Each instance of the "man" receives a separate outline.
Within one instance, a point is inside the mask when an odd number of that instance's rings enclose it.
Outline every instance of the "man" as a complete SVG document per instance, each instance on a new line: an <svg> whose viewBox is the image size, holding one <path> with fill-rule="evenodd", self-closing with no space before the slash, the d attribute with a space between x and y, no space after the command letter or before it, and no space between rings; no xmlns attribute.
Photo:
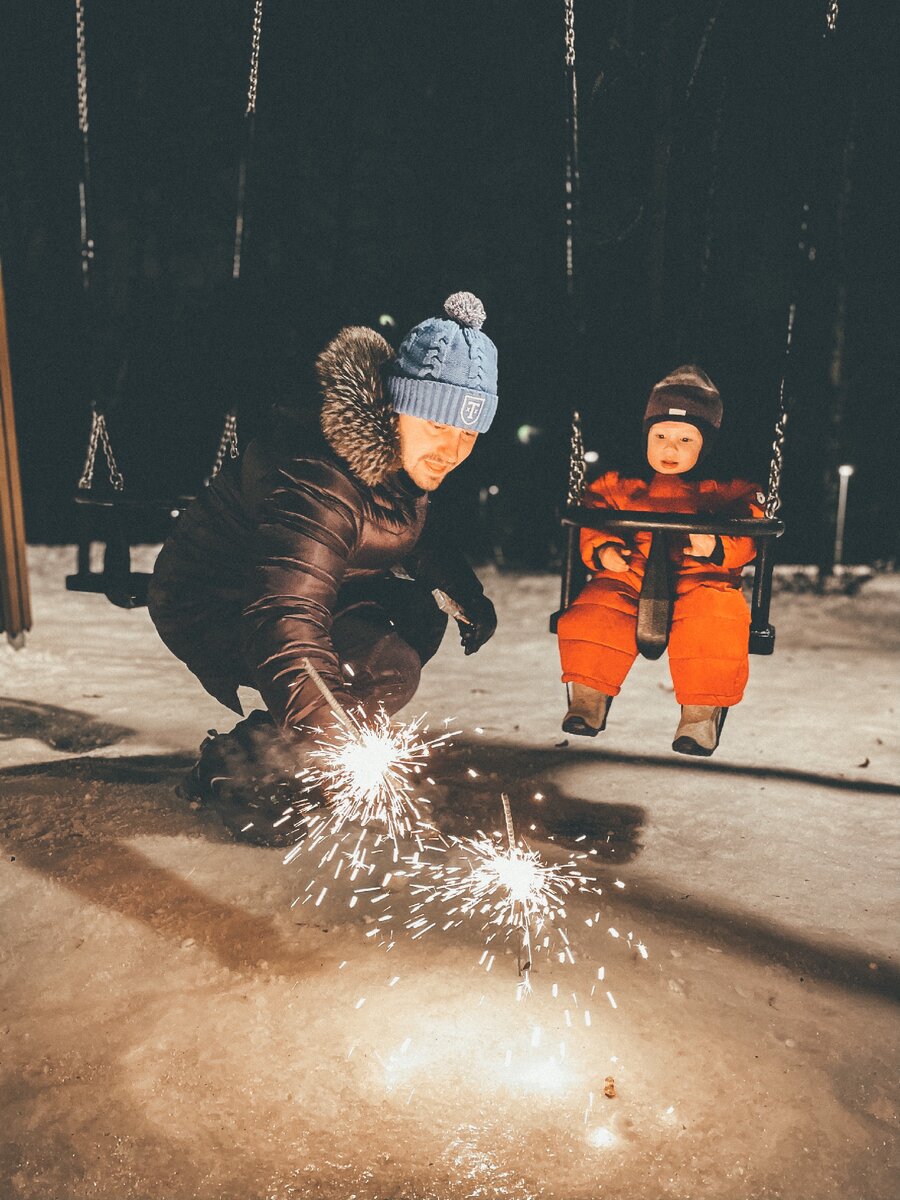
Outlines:
<svg viewBox="0 0 900 1200"><path fill-rule="evenodd" d="M283 411L270 434L251 443L185 512L159 555L150 586L149 611L161 638L213 696L241 715L237 687L247 684L259 690L268 712L255 712L228 734L208 738L192 776L192 791L203 799L215 799L232 830L244 831L251 807L265 804L254 784L262 778L292 778L316 727L331 727L335 721L303 662L309 659L341 705L395 712L413 698L423 666L437 651L448 621L432 594L436 588L453 600L465 653L475 653L496 630L495 611L468 563L427 524L429 496L470 454L479 435L490 427L497 406L497 348L480 329L486 314L478 298L459 292L446 301L443 315L415 326L394 357L386 341L372 329L344 328L322 353L316 363L323 399L315 430ZM266 841L269 834L256 819L249 840Z"/></svg>

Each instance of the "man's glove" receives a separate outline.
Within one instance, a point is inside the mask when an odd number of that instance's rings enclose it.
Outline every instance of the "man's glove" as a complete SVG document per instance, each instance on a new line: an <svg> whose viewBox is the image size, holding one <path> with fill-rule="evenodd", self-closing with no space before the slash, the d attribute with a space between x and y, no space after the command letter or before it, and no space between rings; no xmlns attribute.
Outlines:
<svg viewBox="0 0 900 1200"><path fill-rule="evenodd" d="M496 612L493 604L485 595L481 594L466 605L461 611L461 616L456 618L460 633L460 639L466 655L475 654L493 635L497 626Z"/></svg>

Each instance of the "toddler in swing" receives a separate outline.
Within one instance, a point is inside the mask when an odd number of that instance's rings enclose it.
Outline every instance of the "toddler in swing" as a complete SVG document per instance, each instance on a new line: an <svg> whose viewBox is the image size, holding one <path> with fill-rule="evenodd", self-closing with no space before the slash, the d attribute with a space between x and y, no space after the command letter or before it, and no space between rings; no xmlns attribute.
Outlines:
<svg viewBox="0 0 900 1200"><path fill-rule="evenodd" d="M681 714L672 747L676 752L706 757L715 751L727 711L741 701L748 676L749 609L740 589L741 568L755 557L755 545L751 538L669 533L667 538L673 606L668 648L669 666ZM589 485L582 502L598 508L714 515L718 517L762 517L764 498L755 485L737 480L725 483L709 478L701 465L712 450L722 422L723 402L712 380L696 366L682 366L664 378L651 391L642 423L649 478L622 478L617 471L608 472ZM605 728L608 711L637 654L636 634L638 605L652 535L645 531L626 536L584 528L580 535L581 556L593 576L557 623L563 682L570 685L571 701L561 728L570 735L595 736Z"/></svg>

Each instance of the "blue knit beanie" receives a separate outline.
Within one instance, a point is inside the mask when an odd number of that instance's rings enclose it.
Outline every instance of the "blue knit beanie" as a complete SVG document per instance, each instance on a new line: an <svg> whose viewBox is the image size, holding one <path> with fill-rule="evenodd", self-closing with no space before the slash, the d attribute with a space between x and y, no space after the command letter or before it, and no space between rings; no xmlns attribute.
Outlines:
<svg viewBox="0 0 900 1200"><path fill-rule="evenodd" d="M460 292L449 296L444 305L445 316L428 319L415 327L402 342L396 357L386 368L385 389L394 411L480 433L489 430L497 408L497 350L493 343L480 329L487 315L481 301L471 293Z"/></svg>

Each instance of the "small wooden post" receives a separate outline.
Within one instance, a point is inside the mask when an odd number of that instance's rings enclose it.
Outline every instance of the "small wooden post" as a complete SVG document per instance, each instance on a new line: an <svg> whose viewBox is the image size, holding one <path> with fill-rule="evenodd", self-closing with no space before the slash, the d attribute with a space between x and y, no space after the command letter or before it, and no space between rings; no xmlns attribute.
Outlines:
<svg viewBox="0 0 900 1200"><path fill-rule="evenodd" d="M25 530L17 445L14 420L12 386L2 272L0 263L0 631L5 631L10 642L18 648L24 644L24 632L31 628L32 619L26 557Z"/></svg>

